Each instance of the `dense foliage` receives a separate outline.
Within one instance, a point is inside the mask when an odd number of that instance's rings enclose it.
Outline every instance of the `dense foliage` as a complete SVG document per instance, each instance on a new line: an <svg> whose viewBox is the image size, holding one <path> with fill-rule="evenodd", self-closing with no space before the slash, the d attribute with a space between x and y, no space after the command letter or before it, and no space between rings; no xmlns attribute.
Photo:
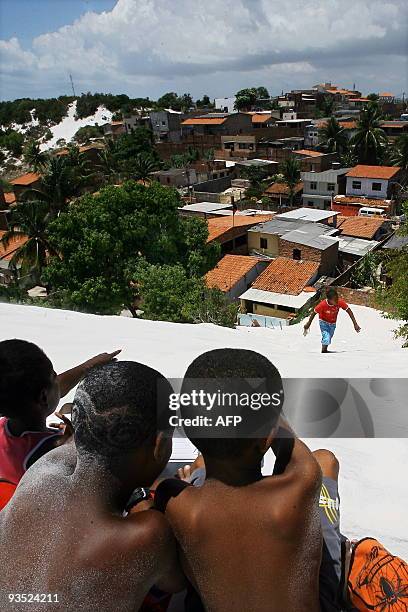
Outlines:
<svg viewBox="0 0 408 612"><path fill-rule="evenodd" d="M205 222L199 219L185 220L178 216L180 201L177 192L154 183L148 188L130 181L119 187L107 186L98 194L84 196L49 225L51 246L60 256L52 258L44 273L44 278L51 288L51 297L54 302L71 308L100 313L116 313L125 305L134 313L134 300L138 293L138 272L142 263L164 266L180 265L189 277L196 273L203 274L215 264L219 255L218 248L206 243L208 232Z"/></svg>
<svg viewBox="0 0 408 612"><path fill-rule="evenodd" d="M403 249L390 252L383 262L383 271L387 278L387 284L378 291L378 297L385 310L389 313L388 317L398 319L402 321L395 335L402 338L404 343L403 346L408 348L408 248L406 245ZM398 233L403 236L408 236L408 222L406 221L401 227ZM404 205L404 212L408 219L408 200Z"/></svg>

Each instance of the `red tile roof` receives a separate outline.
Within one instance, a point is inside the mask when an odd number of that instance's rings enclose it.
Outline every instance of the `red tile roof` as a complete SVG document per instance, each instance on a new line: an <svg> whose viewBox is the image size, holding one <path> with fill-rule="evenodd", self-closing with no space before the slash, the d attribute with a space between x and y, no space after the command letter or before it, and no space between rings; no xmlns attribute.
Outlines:
<svg viewBox="0 0 408 612"><path fill-rule="evenodd" d="M15 192L4 192L4 197L6 204L8 204L10 205L16 202L16 197L14 193Z"/></svg>
<svg viewBox="0 0 408 612"><path fill-rule="evenodd" d="M6 233L6 231L1 231L0 229L0 259L9 261L12 257L14 252L21 246L27 242L28 238L26 237L20 237L12 239L7 247L1 242L1 240Z"/></svg>
<svg viewBox="0 0 408 612"><path fill-rule="evenodd" d="M248 228L263 222L271 220L274 215L272 214L265 214L265 215L243 216L235 216L234 220L232 215L219 218L215 217L207 220L209 234L207 242L210 242L217 239L228 240L237 235L241 235L245 231L241 228Z"/></svg>
<svg viewBox="0 0 408 612"><path fill-rule="evenodd" d="M325 155L321 152L312 150L297 150L293 153L312 157L319 157L323 155Z"/></svg>
<svg viewBox="0 0 408 612"><path fill-rule="evenodd" d="M342 128L347 129L356 129L357 127L357 122L355 121L343 121L339 120L338 122Z"/></svg>
<svg viewBox="0 0 408 612"><path fill-rule="evenodd" d="M268 187L265 191L264 194L281 195L289 195L289 188L286 183L281 183L275 182ZM303 182L299 182L295 188L294 193L296 194L303 190Z"/></svg>
<svg viewBox="0 0 408 612"><path fill-rule="evenodd" d="M385 219L379 218L372 218L359 216L351 217L346 217L338 215L337 220L337 228L341 230L342 235L367 239L372 240L385 221Z"/></svg>
<svg viewBox="0 0 408 612"><path fill-rule="evenodd" d="M207 286L219 288L222 292L227 292L243 277L256 266L259 261L256 257L239 255L233 255L229 254L224 256L218 263L215 268L211 270L206 274L205 279Z"/></svg>
<svg viewBox="0 0 408 612"><path fill-rule="evenodd" d="M383 93L379 93L379 97L394 97L394 94L393 94L389 92L381 92Z"/></svg>
<svg viewBox="0 0 408 612"><path fill-rule="evenodd" d="M346 175L348 177L364 178L373 179L390 179L394 177L401 169L400 167L380 166L358 165L348 171Z"/></svg>
<svg viewBox="0 0 408 612"><path fill-rule="evenodd" d="M267 291L286 294L297 295L307 286L311 278L316 274L319 267L319 263L315 262L291 259L282 257L278 257L277 259L273 260L261 275L253 283L252 288Z"/></svg>
<svg viewBox="0 0 408 612"><path fill-rule="evenodd" d="M41 174L31 172L18 177L17 178L10 181L10 184L15 185L20 185L24 186L29 185L36 182L37 181L41 178Z"/></svg>
<svg viewBox="0 0 408 612"><path fill-rule="evenodd" d="M369 207L388 208L390 203L388 200L380 199L373 199L356 196L340 196L334 196L334 203L341 205L347 205L347 206L355 204L359 206Z"/></svg>
<svg viewBox="0 0 408 612"><path fill-rule="evenodd" d="M271 114L263 113L251 113L252 115L252 123L263 123L269 120L272 116Z"/></svg>
<svg viewBox="0 0 408 612"><path fill-rule="evenodd" d="M223 124L226 120L227 119L226 117L220 118L213 118L209 117L211 118L191 118L187 119L182 122L181 121L181 125L219 125Z"/></svg>

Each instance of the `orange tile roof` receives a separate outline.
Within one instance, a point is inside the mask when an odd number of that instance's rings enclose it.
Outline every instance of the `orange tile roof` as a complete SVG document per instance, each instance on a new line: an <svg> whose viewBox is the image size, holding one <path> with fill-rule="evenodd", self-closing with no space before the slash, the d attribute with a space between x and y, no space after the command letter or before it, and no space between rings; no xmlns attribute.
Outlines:
<svg viewBox="0 0 408 612"><path fill-rule="evenodd" d="M216 266L206 274L205 279L207 286L218 288L223 292L227 292L259 262L258 258L250 256L227 254L220 260Z"/></svg>
<svg viewBox="0 0 408 612"><path fill-rule="evenodd" d="M352 98L351 101L356 101L367 102L371 101L367 98Z"/></svg>
<svg viewBox="0 0 408 612"><path fill-rule="evenodd" d="M122 121L111 121L110 125L114 125L115 126L120 125L124 125L124 122Z"/></svg>
<svg viewBox="0 0 408 612"><path fill-rule="evenodd" d="M381 218L372 218L359 216L351 217L337 216L337 228L341 230L342 235L344 235L372 240L379 229L384 224L385 220Z"/></svg>
<svg viewBox="0 0 408 612"><path fill-rule="evenodd" d="M357 127L357 122L355 121L343 121L339 120L338 122L342 128L347 129L356 129Z"/></svg>
<svg viewBox="0 0 408 612"><path fill-rule="evenodd" d="M383 93L379 93L379 97L394 97L394 94L393 94L389 92L381 92Z"/></svg>
<svg viewBox="0 0 408 612"><path fill-rule="evenodd" d="M11 239L6 249L5 245L1 241L1 240L6 233L6 231L1 231L0 229L0 259L10 261L15 251L21 246L27 242L28 238L24 236L25 237L20 237Z"/></svg>
<svg viewBox="0 0 408 612"><path fill-rule="evenodd" d="M4 192L4 197L6 204L10 204L10 205L16 202L16 197L14 193L15 192Z"/></svg>
<svg viewBox="0 0 408 612"><path fill-rule="evenodd" d="M323 155L323 153L318 151L311 150L307 150L303 149L305 150L295 150L294 153L311 157L319 157Z"/></svg>
<svg viewBox="0 0 408 612"><path fill-rule="evenodd" d="M280 183L276 182L272 184L265 190L264 194L268 194L285 195L289 195L289 187L284 183ZM296 187L295 186L294 193L296 194L303 190L303 182L299 182Z"/></svg>
<svg viewBox="0 0 408 612"><path fill-rule="evenodd" d="M182 122L181 121L181 125L219 125L223 124L226 120L228 118L225 117L221 118L193 118L187 119Z"/></svg>
<svg viewBox="0 0 408 612"><path fill-rule="evenodd" d="M41 174L31 172L18 177L17 178L10 181L10 184L15 185L20 185L24 186L29 185L37 181L41 178Z"/></svg>
<svg viewBox="0 0 408 612"><path fill-rule="evenodd" d="M394 177L401 169L400 167L380 166L358 165L348 171L346 175L348 177L364 178L373 179L390 179Z"/></svg>
<svg viewBox="0 0 408 612"><path fill-rule="evenodd" d="M239 228L248 228L263 222L269 221L273 218L274 214L266 214L264 215L259 215L249 216L243 215L241 216L235 215L234 220L232 215L218 218L216 217L207 220L209 234L207 242L222 238L224 241L233 237L233 236L242 234L242 230Z"/></svg>
<svg viewBox="0 0 408 612"><path fill-rule="evenodd" d="M389 201L382 199L374 199L366 198L358 196L344 196L340 195L334 197L334 203L341 205L350 205L355 204L359 206L370 207L375 207L387 209L389 206Z"/></svg>
<svg viewBox="0 0 408 612"><path fill-rule="evenodd" d="M283 257L279 257L270 263L263 273L253 283L252 288L267 291L286 294L297 295L307 286L309 281L316 273L319 267L319 263L310 261L299 260L295 260Z"/></svg>
<svg viewBox="0 0 408 612"><path fill-rule="evenodd" d="M252 123L263 123L269 120L272 116L271 114L261 113L251 113L252 115Z"/></svg>
<svg viewBox="0 0 408 612"><path fill-rule="evenodd" d="M383 121L382 123L381 121L380 127L392 128L396 128L397 129L403 127L405 127L405 125L408 125L408 121Z"/></svg>

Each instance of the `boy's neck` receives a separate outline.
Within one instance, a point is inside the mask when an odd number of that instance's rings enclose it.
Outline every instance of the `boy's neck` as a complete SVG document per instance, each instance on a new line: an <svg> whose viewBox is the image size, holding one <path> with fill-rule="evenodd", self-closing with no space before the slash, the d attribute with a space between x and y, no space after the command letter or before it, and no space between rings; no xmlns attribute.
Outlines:
<svg viewBox="0 0 408 612"><path fill-rule="evenodd" d="M21 435L26 431L30 431L41 432L47 430L45 417L32 417L32 419L28 415L25 419L15 418L8 418L7 425L9 430L12 435L17 436Z"/></svg>
<svg viewBox="0 0 408 612"><path fill-rule="evenodd" d="M212 478L220 481L229 486L243 486L251 484L262 479L261 464L261 459L254 460L253 463L244 462L241 460L231 461L230 459L226 460L220 460L208 457L204 457L206 469L206 479Z"/></svg>
<svg viewBox="0 0 408 612"><path fill-rule="evenodd" d="M117 471L117 466L112 470L109 465L99 461L98 459L87 454L82 456L78 456L75 470L72 477L78 491L84 488L84 495L89 495L92 499L88 501L98 507L102 507L112 512L122 512L131 495L136 488L146 486L141 477L140 483L135 482L134 471L129 479L125 478L128 471L125 466L123 470L118 471L123 475L120 477L115 474ZM92 484L91 488L89 485L90 481Z"/></svg>

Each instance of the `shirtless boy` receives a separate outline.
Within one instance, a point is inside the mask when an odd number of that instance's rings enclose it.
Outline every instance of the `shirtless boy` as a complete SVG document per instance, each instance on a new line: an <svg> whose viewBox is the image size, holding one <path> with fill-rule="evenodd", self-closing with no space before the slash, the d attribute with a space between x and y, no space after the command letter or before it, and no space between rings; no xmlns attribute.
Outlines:
<svg viewBox="0 0 408 612"><path fill-rule="evenodd" d="M158 512L142 512L123 516L123 510L133 490L138 487L149 487L165 466L171 453L171 437L164 437L157 424L158 382L168 387L168 395L172 390L162 375L147 366L132 362L113 362L91 371L77 389L72 412L77 458L74 443L68 443L42 457L23 477L12 499L0 515L0 609L16 612L28 608L33 612L48 610L66 612L97 610L101 612L128 612L137 610L150 588L155 584L168 592L182 588L184 579L178 567L175 541L165 517ZM50 594L45 604L36 601L26 604L13 594Z"/></svg>
<svg viewBox="0 0 408 612"><path fill-rule="evenodd" d="M179 544L181 559L186 575L199 594L205 609L212 612L249 612L319 612L319 573L322 545L321 525L319 515L319 497L323 474L311 451L299 440L282 420L277 423L277 412L261 408L269 434L261 438L194 438L194 428L185 428L186 434L203 455L207 478L201 487L193 487L176 480L165 480L156 491L155 504L166 514ZM282 382L276 368L264 357L249 350L224 349L210 351L197 358L187 370L183 387L188 379L265 378L270 394L281 391ZM270 446L277 456L273 476L263 478L261 471L262 458Z"/></svg>

